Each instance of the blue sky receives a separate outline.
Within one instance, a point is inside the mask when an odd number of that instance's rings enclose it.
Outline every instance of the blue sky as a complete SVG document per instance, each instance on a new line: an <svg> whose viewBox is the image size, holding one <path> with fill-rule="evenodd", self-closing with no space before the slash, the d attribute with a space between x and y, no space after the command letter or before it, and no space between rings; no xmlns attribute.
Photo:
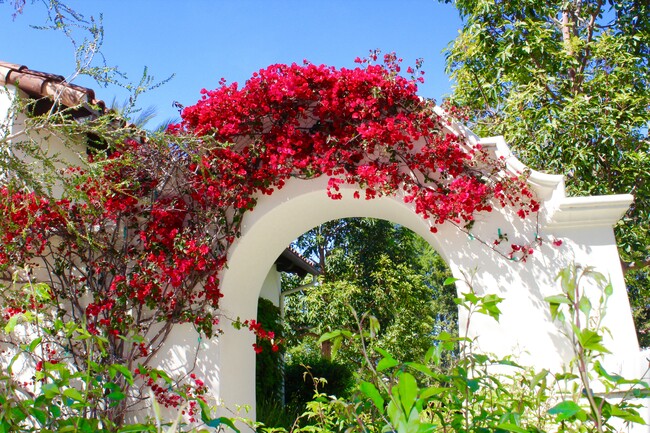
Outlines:
<svg viewBox="0 0 650 433"><path fill-rule="evenodd" d="M145 66L157 80L176 74L171 81L141 97L138 104L143 107L153 105L158 109L158 122L177 115L173 100L189 106L198 99L200 88L217 88L220 77L243 84L252 73L271 64L308 61L343 67L354 67L354 58L366 56L370 50L394 51L403 58L405 65L413 65L416 58L423 57L426 83L420 86L420 95L438 100L451 91L451 84L444 70L444 47L457 36L461 22L454 7L431 0L257 0L190 0L186 1L156 0L76 0L67 4L87 16L103 14L105 34L103 50L108 64L118 66L132 82L139 79ZM47 16L45 8L39 1L33 4L28 0L24 14L12 19L12 9L6 2L0 5L0 37L4 44L0 52L0 60L23 64L33 69L69 76L74 70L74 48L61 33L32 29L29 25L43 25ZM91 80L81 77L74 82L95 89L98 97L110 103L114 96L122 101L128 94L113 85L103 89Z"/></svg>

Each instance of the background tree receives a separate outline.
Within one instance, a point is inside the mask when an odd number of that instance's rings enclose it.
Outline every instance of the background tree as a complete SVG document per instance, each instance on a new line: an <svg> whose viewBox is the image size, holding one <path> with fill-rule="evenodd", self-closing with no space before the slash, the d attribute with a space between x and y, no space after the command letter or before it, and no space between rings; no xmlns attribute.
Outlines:
<svg viewBox="0 0 650 433"><path fill-rule="evenodd" d="M304 296L287 296L286 321L292 337L303 345L296 350L314 350L314 345L305 342L305 335L319 336L323 333L339 329L357 331L357 326L352 309L360 316L365 313L375 316L380 327L377 343L400 359L415 359L423 355L432 344L433 336L444 330L454 333L457 326L457 308L453 301L455 290L443 286L443 282L450 274L442 258L420 237L404 227L386 221L367 218L352 218L328 222L308 232L296 241L297 247L318 261L323 273L321 284L305 290ZM353 364L361 365L360 352L357 347L345 346L340 348L338 358Z"/></svg>
<svg viewBox="0 0 650 433"><path fill-rule="evenodd" d="M573 195L627 193L635 194L635 203L615 228L640 340L643 346L649 346L650 288L648 269L650 265L650 142L647 134L650 121L650 4L645 0L496 0L455 0L455 4L464 22L463 29L447 50L447 67L456 84L450 104L460 107L471 127L481 136L503 135L521 160L533 168L566 175L568 193Z"/></svg>

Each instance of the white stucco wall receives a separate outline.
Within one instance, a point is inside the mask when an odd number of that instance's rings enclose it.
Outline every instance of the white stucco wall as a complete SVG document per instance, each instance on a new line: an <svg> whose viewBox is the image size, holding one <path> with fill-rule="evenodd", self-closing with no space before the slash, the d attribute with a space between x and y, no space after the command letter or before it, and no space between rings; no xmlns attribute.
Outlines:
<svg viewBox="0 0 650 433"><path fill-rule="evenodd" d="M82 142L77 143L70 140L64 141L64 137L52 133L40 125L31 125L26 133L27 116L16 109L16 98L25 98L25 94L13 85L7 85L0 88L0 141L0 151L8 152L19 160L31 164L30 170L33 175L44 172L42 159L47 159L56 167L62 169L71 164L81 166L85 160L86 144ZM40 149L40 158L34 158L25 152L21 143L25 143L27 148ZM56 185L53 190L54 195L59 195L63 191Z"/></svg>
<svg viewBox="0 0 650 433"><path fill-rule="evenodd" d="M473 284L478 293L495 293L506 299L500 306L503 313L499 322L480 314L473 317L468 332L470 337L476 337L478 349L501 355L513 355L523 364L559 371L573 356L571 346L551 319L545 297L561 292L555 280L558 271L573 262L591 266L611 279L614 289L604 324L612 335L606 343L612 354L606 362L610 370L634 377L639 369L639 351L612 228L630 204L632 197L627 195L591 198L565 198L562 177L533 173L530 182L544 202L539 226L529 221L522 221L509 209L480 215L473 229L475 237L471 238L451 225L443 225L435 235L430 232L429 222L416 215L412 206L404 203L400 195L367 201L353 199L354 186L344 187L342 200L332 201L325 193L327 179L292 180L281 190L270 196L261 197L254 211L245 216L241 236L231 248L228 265L222 280L224 314L230 317L255 317L256 301L273 261L291 241L314 226L330 220L349 217L368 217L381 218L406 226L423 237L441 254L457 277L473 271ZM253 409L248 415L254 417L255 395L254 354L250 348L254 338L226 326L215 347L215 356L219 356L219 373L212 378L224 405L247 404ZM546 241L526 263L513 263L480 244L477 239L494 240L499 229L514 243L532 239L537 231ZM521 165L509 155L500 137L482 141L511 158L513 171ZM555 248L548 240L561 237L564 245ZM462 311L459 323L466 322ZM459 282L458 291L467 290Z"/></svg>
<svg viewBox="0 0 650 433"><path fill-rule="evenodd" d="M7 153L11 151L9 139L8 138L13 134L14 124L14 115L13 108L16 95L16 90L15 86L10 85L6 86L0 86L0 152ZM4 180L8 173L0 173L0 180Z"/></svg>
<svg viewBox="0 0 650 433"><path fill-rule="evenodd" d="M8 85L6 86L0 86L0 138L5 137L11 130L14 118L12 110L11 111L16 95L16 87L12 85Z"/></svg>
<svg viewBox="0 0 650 433"><path fill-rule="evenodd" d="M255 317L257 298L269 268L280 253L292 240L313 226L332 219L359 216L382 218L404 225L421 235L439 251L456 276L475 269L474 286L479 293L495 293L505 298L501 308L503 313L500 322L478 315L473 318L469 331L470 336L476 336L480 349L502 355L514 354L524 363L538 367L558 370L573 356L570 347L551 320L544 297L560 292L554 278L560 269L574 260L591 265L612 278L615 290L609 306L606 324L612 334L610 345L616 363L624 367L624 360L639 352L611 227L612 222L594 227L577 220L572 228L547 226L542 233L561 237L565 244L559 248L544 244L527 263L513 263L496 254L451 226L443 226L435 236L429 232L429 223L418 216L398 197L388 197L369 201L352 199L353 188L347 188L343 200L331 201L325 193L326 178L307 181L292 180L280 191L261 200L255 210L244 218L243 234L231 250L228 269L223 274L222 288L224 295L222 307L228 317ZM245 335L225 327L217 347L221 354L219 386L220 396L226 404L247 403L254 406L254 355ZM509 233L511 243L526 231L535 230L506 212L487 214L475 226L476 237L490 238L499 229Z"/></svg>
<svg viewBox="0 0 650 433"><path fill-rule="evenodd" d="M280 272L278 272L275 263L269 269L261 288L259 297L265 298L273 303L276 307L280 306L281 278Z"/></svg>

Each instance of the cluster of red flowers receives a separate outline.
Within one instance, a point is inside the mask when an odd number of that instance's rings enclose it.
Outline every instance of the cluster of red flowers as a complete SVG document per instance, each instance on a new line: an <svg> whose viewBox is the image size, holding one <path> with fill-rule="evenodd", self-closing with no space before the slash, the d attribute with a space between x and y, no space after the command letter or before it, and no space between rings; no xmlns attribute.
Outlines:
<svg viewBox="0 0 650 433"><path fill-rule="evenodd" d="M416 212L440 225L448 220L458 224L472 221L475 213L492 210L494 204L515 204L522 219L539 208L522 177L503 177L503 161L488 161L488 154L479 148L467 149L459 137L443 132L442 121L431 111L431 104L416 96L416 83L396 74L395 58L390 57L388 66L369 65L364 68L344 69L309 64L273 65L257 73L240 90L235 83L212 91L202 90L202 100L182 112L183 122L171 129L177 133L184 132L228 144L203 157L202 165L210 172L216 166L227 170L227 174L197 181L197 195L221 204L221 191L231 191L236 184L240 193L233 205L249 209L255 205L255 192L269 194L291 177L309 178L324 175L329 176L328 193L332 199L341 199L340 184L359 184L365 191L365 198L370 199L402 189L406 192L406 201L414 201Z"/></svg>
<svg viewBox="0 0 650 433"><path fill-rule="evenodd" d="M247 320L243 322L243 325L247 327L252 332L256 335L257 339L256 343L253 343L253 347L255 352L259 354L263 352L263 347L262 342L267 341L272 351L275 352L279 351L280 347L278 343L275 338L275 333L272 331L268 331L263 328L262 324L253 319L254 320Z"/></svg>
<svg viewBox="0 0 650 433"><path fill-rule="evenodd" d="M58 203L51 203L49 199L39 196L33 192L13 191L3 186L0 190L0 213L4 216L0 221L0 263L24 263L35 257L44 253L49 236L65 224L63 214L57 211Z"/></svg>
<svg viewBox="0 0 650 433"><path fill-rule="evenodd" d="M0 189L0 210L5 216L0 223L0 267L23 266L37 259L48 264L53 277L53 298L57 306L65 299L81 310L75 317L83 317L90 331L107 335L145 335L154 322L190 322L207 335L211 335L221 298L218 275L225 265L228 248L238 234L243 213L253 208L260 194L270 194L292 177L304 178L329 177L328 195L333 199L341 199L341 184L358 185L357 199L371 199L404 190L406 202L413 202L417 213L438 225L449 221L461 227L469 227L477 212L490 212L494 206L513 206L523 219L540 208L526 184L525 176L505 177L504 162L492 159L481 147L469 147L463 139L445 131L444 122L432 111L432 103L416 96L417 83L422 77L408 79L400 76L399 60L390 54L385 65L368 64L350 70L310 64L273 65L254 74L241 89L237 84L223 85L212 91L203 90L200 102L183 110L181 124L171 126L165 142L122 140L111 143L108 154L97 154L86 169L71 167L63 178L64 195L55 199L19 190ZM152 345L132 345L131 357L151 356ZM274 340L253 321L245 324L262 339ZM85 306L77 299L90 294L90 303ZM188 142L185 148L168 144Z"/></svg>

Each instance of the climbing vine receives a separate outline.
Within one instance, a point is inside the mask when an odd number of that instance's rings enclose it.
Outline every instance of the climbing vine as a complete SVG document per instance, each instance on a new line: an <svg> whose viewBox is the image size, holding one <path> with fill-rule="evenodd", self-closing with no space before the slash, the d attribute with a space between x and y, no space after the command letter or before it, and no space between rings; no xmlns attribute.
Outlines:
<svg viewBox="0 0 650 433"><path fill-rule="evenodd" d="M523 219L540 208L523 175L509 175L503 160L495 159L486 151L447 131L446 122L433 111L433 103L416 96L418 78L401 76L400 60L389 54L382 65L359 60L360 66L349 70L311 64L273 65L254 74L242 87L224 82L215 90L202 90L199 102L182 110L182 121L160 136L141 137L136 130L109 117L72 125L61 115L63 127L33 123L35 130L64 137L66 145L84 155L88 133L93 135L92 146L78 164L63 166L33 150L42 134L13 145L52 169L40 177L13 176L0 189L0 269L6 290L2 291L3 319L8 323L36 323L48 331L30 352L13 339L13 350L35 362L56 363L65 358L82 370L85 363L122 363L129 371L150 374L147 367L161 347L174 324L191 323L208 338L219 331L219 274L226 264L227 250L238 236L243 215L254 208L258 198L283 187L290 178L309 179L328 176L327 194L334 200L343 199L343 185L358 185L353 198L369 200L401 191L420 216L433 222L432 230L448 221L469 232L477 214L509 205ZM110 400L107 393L97 393L94 408L115 422L134 403L125 398ZM61 320L77 324L102 343L102 350L90 350L85 339L75 339L55 322ZM127 396L134 382L118 375L115 384ZM164 387L156 386L156 397L163 402L176 402L179 398L161 395ZM13 161L17 173L24 173L27 162ZM33 290L35 280L48 282L40 291ZM160 376L144 381L152 388ZM256 329L257 336L271 334Z"/></svg>

